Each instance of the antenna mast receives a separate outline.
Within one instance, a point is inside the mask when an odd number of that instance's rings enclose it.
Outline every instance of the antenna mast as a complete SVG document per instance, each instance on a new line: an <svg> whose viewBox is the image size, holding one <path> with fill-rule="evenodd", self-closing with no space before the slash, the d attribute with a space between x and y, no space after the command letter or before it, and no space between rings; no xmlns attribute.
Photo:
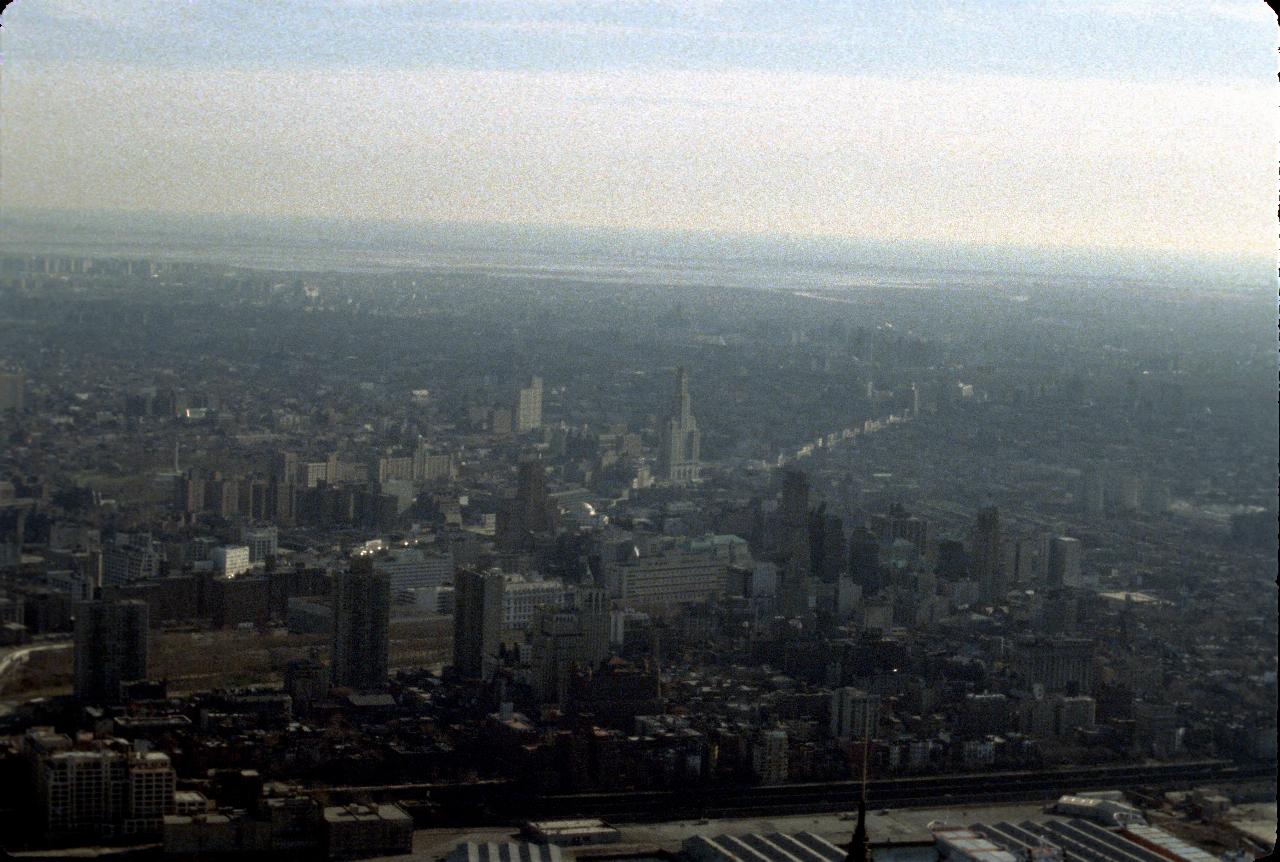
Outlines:
<svg viewBox="0 0 1280 862"><path fill-rule="evenodd" d="M871 852L866 829L866 796L869 744L869 733L864 732L861 777L856 827L850 843L845 862L871 862Z"/></svg>

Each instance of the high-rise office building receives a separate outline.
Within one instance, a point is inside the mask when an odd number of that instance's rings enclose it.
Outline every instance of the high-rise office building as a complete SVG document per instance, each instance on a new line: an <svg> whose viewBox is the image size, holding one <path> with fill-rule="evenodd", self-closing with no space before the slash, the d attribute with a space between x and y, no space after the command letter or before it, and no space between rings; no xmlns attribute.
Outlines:
<svg viewBox="0 0 1280 862"><path fill-rule="evenodd" d="M379 484L395 481L412 481L414 477L414 457L410 455L403 455L397 456L389 454L372 460L367 471L371 479L375 478Z"/></svg>
<svg viewBox="0 0 1280 862"><path fill-rule="evenodd" d="M922 554L926 552L929 538L929 524L927 520L911 514L900 504L894 503L889 506L888 512L875 514L868 519L868 526L882 544L889 545L900 539L908 541L915 547L918 553Z"/></svg>
<svg viewBox="0 0 1280 862"><path fill-rule="evenodd" d="M532 550L532 541L535 534L555 532L557 518L557 508L547 494L545 465L538 460L520 464L517 481L517 489L514 498L504 501L498 510L495 528L495 536L499 549L505 552Z"/></svg>
<svg viewBox="0 0 1280 862"><path fill-rule="evenodd" d="M1082 471L1080 482L1080 493L1081 505L1087 515L1097 518L1103 517L1106 512L1106 472L1100 464L1091 464Z"/></svg>
<svg viewBox="0 0 1280 862"><path fill-rule="evenodd" d="M205 494L204 507L218 515L224 518L230 518L240 513L240 484L237 480L223 477L219 474L215 473L213 478L205 481Z"/></svg>
<svg viewBox="0 0 1280 862"><path fill-rule="evenodd" d="M884 586L880 568L880 544L874 535L865 528L859 527L852 531L848 544L848 571L853 583L859 587L863 596L872 596Z"/></svg>
<svg viewBox="0 0 1280 862"><path fill-rule="evenodd" d="M239 511L253 521L265 521L274 516L274 505L269 480L260 475L255 475L240 484L240 496Z"/></svg>
<svg viewBox="0 0 1280 862"><path fill-rule="evenodd" d="M1048 558L1046 569L1048 585L1052 587L1082 587L1081 564L1081 544L1078 539L1065 536L1055 536L1050 540Z"/></svg>
<svg viewBox="0 0 1280 862"><path fill-rule="evenodd" d="M848 563L847 549L844 532L843 520L837 516L827 514L821 507L809 517L809 534L811 558L811 569L817 578L826 583L834 583L846 572Z"/></svg>
<svg viewBox="0 0 1280 862"><path fill-rule="evenodd" d="M133 534L117 533L112 542L104 548L102 557L103 573L102 582L104 586L116 586L157 578L163 551L159 542L155 541L149 533L137 533Z"/></svg>
<svg viewBox="0 0 1280 862"><path fill-rule="evenodd" d="M543 394L542 379L537 376L532 376L528 386L519 389L513 411L515 431L521 433L539 429L542 425L542 408Z"/></svg>
<svg viewBox="0 0 1280 862"><path fill-rule="evenodd" d="M1143 701L1138 701L1133 704L1134 731L1133 736L1134 751L1143 755L1164 758L1171 757L1182 749L1183 741L1183 731L1179 724L1176 707L1172 704Z"/></svg>
<svg viewBox="0 0 1280 862"><path fill-rule="evenodd" d="M988 507L981 510L978 514L972 541L971 570L973 578L978 584L981 601L996 602L1002 599L1007 591L1001 548L1001 538L998 508Z"/></svg>
<svg viewBox="0 0 1280 862"><path fill-rule="evenodd" d="M513 414L512 410L506 409L494 409L490 415L489 430L496 436L506 436L512 434L513 424Z"/></svg>
<svg viewBox="0 0 1280 862"><path fill-rule="evenodd" d="M203 477L195 474L194 470L187 470L179 479L176 486L176 507L181 511L188 514L202 512L205 506L205 481Z"/></svg>
<svg viewBox="0 0 1280 862"><path fill-rule="evenodd" d="M1054 715L1055 733L1060 736L1068 736L1077 729L1092 730L1096 727L1096 702L1094 698L1086 695L1079 695L1070 697L1058 697L1054 703Z"/></svg>
<svg viewBox="0 0 1280 862"><path fill-rule="evenodd" d="M102 704L119 703L122 698L122 685L127 682L145 679L148 672L148 606L144 601L130 600L118 602L100 601L79 602L75 607L74 692L77 699L86 703Z"/></svg>
<svg viewBox="0 0 1280 862"><path fill-rule="evenodd" d="M1013 542L1011 553L1006 554L1006 562L1011 584L1024 588L1036 580L1040 570L1039 543L1035 540L1023 538Z"/></svg>
<svg viewBox="0 0 1280 862"><path fill-rule="evenodd" d="M336 476L329 476L329 461L310 461L297 463L297 479L296 484L302 488L307 489L317 487L321 482L336 483Z"/></svg>
<svg viewBox="0 0 1280 862"><path fill-rule="evenodd" d="M213 549L210 553L210 558L213 562L215 571L222 578L232 578L250 570L252 557L250 548L246 545L237 545L235 546L221 546Z"/></svg>
<svg viewBox="0 0 1280 862"><path fill-rule="evenodd" d="M486 679L492 676L502 636L504 576L499 572L480 572L470 569L460 569L455 577L454 646L454 669L463 677L473 679Z"/></svg>
<svg viewBox="0 0 1280 862"><path fill-rule="evenodd" d="M328 695L330 684L329 675L323 665L313 654L302 658L291 660L286 667L284 674L284 691L291 697L295 714L305 713L314 705L324 700Z"/></svg>
<svg viewBox="0 0 1280 862"><path fill-rule="evenodd" d="M789 745L787 733L782 728L762 732L752 748L752 767L761 784L779 784L787 781L789 769Z"/></svg>
<svg viewBox="0 0 1280 862"><path fill-rule="evenodd" d="M25 403L25 386L26 382L25 373L18 371L0 371L0 412L10 411L19 412L23 410Z"/></svg>
<svg viewBox="0 0 1280 862"><path fill-rule="evenodd" d="M730 566L747 562L744 546L740 551L731 546L684 541L661 545L649 544L643 553L633 545L630 553L603 561L601 581L612 598L616 598L625 608L662 616L676 612L683 606L701 603L724 595L728 582Z"/></svg>
<svg viewBox="0 0 1280 862"><path fill-rule="evenodd" d="M256 563L264 562L267 558L276 556L278 548L278 529L274 526L262 526L253 528L245 527L241 529L241 540L248 549L250 563Z"/></svg>
<svg viewBox="0 0 1280 862"><path fill-rule="evenodd" d="M1090 639L1065 637L1041 637L1020 641L1013 647L1012 668L1028 687L1039 684L1045 692L1083 695L1091 693L1093 682L1094 645Z"/></svg>
<svg viewBox="0 0 1280 862"><path fill-rule="evenodd" d="M583 631L583 655L584 663L594 670L609 656L609 627L611 604L605 589L594 587L580 587L574 593L574 605L580 617Z"/></svg>
<svg viewBox="0 0 1280 862"><path fill-rule="evenodd" d="M536 619L542 608L562 608L571 597L561 580L555 579L546 580L526 577L518 574L504 574L503 625L505 630L527 629Z"/></svg>
<svg viewBox="0 0 1280 862"><path fill-rule="evenodd" d="M937 543L935 571L940 580L951 582L965 580L969 573L969 564L968 557L961 542L953 539L942 539Z"/></svg>
<svg viewBox="0 0 1280 862"><path fill-rule="evenodd" d="M573 609L542 608L535 621L532 638L532 686L536 697L543 703L566 703L570 671L586 666L582 615Z"/></svg>
<svg viewBox="0 0 1280 862"><path fill-rule="evenodd" d="M811 557L808 525L809 485L807 476L799 469L789 468L783 472L781 505L779 511L781 519L781 542L779 566L780 574L779 590L780 610L791 617L808 611Z"/></svg>
<svg viewBox="0 0 1280 862"><path fill-rule="evenodd" d="M518 470L516 499L519 506L523 525L531 532L554 532L556 525L556 507L548 496L546 481L546 468L543 463L534 461L522 464Z"/></svg>
<svg viewBox="0 0 1280 862"><path fill-rule="evenodd" d="M1003 734L1009 732L1010 712L1009 702L1006 695L997 692L967 693L960 715L960 726L966 733L980 737L989 734Z"/></svg>
<svg viewBox="0 0 1280 862"><path fill-rule="evenodd" d="M832 693L830 709L830 736L842 739L870 739L875 737L878 725L880 700L878 696L861 690L849 687L836 688Z"/></svg>
<svg viewBox="0 0 1280 862"><path fill-rule="evenodd" d="M272 454L271 471L268 481L266 506L269 512L263 519L272 521L284 525L294 524L297 492L297 484L300 465L297 453L278 451Z"/></svg>
<svg viewBox="0 0 1280 862"><path fill-rule="evenodd" d="M363 691L377 690L385 685L388 672L389 648L390 579L387 574L374 571L368 557L352 561L351 571L336 574L334 581L333 627L331 678L333 686Z"/></svg>
<svg viewBox="0 0 1280 862"><path fill-rule="evenodd" d="M691 410L688 388L688 375L683 366L677 370L675 395L672 406L661 427L658 470L659 477L673 484L682 485L700 481L700 432Z"/></svg>
<svg viewBox="0 0 1280 862"><path fill-rule="evenodd" d="M175 812L176 773L167 754L154 751L131 751L126 756L129 792L123 831L127 834L154 834L162 831L165 816Z"/></svg>
<svg viewBox="0 0 1280 862"><path fill-rule="evenodd" d="M1113 488L1115 496L1116 507L1123 512L1137 512L1141 510L1141 502L1143 494L1143 477L1130 473L1113 474Z"/></svg>
<svg viewBox="0 0 1280 862"><path fill-rule="evenodd" d="M788 468L783 471L781 499L779 510L783 533L782 539L785 553L793 553L797 556L807 556L809 551L807 527L809 500L809 485L807 475L797 468Z"/></svg>
<svg viewBox="0 0 1280 862"><path fill-rule="evenodd" d="M414 481L421 481L434 482L443 480L447 481L456 478L457 470L457 463L452 453L437 453L432 451L424 441L420 441L414 451L413 458L413 472L412 477Z"/></svg>
<svg viewBox="0 0 1280 862"><path fill-rule="evenodd" d="M392 548L374 557L372 564L375 571L382 572L389 576L392 595L398 602L410 591L431 589L453 583L454 561L452 552L436 553L417 548Z"/></svg>
<svg viewBox="0 0 1280 862"><path fill-rule="evenodd" d="M296 482L299 465L299 459L296 453L283 450L279 450L272 453L271 458L271 476L278 484L292 484Z"/></svg>

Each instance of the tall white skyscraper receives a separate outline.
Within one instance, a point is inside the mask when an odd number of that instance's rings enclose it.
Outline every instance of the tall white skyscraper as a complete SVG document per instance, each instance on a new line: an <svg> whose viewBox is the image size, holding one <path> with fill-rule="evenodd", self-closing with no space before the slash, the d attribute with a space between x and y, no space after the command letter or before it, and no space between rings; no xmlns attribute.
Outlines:
<svg viewBox="0 0 1280 862"><path fill-rule="evenodd" d="M530 379L529 385L520 389L518 393L515 408L515 429L517 433L522 433L540 428L542 423L542 378L535 376Z"/></svg>
<svg viewBox="0 0 1280 862"><path fill-rule="evenodd" d="M682 366L677 371L677 383L674 401L671 410L662 426L659 456L659 476L669 482L681 485L698 481L700 477L700 433L691 411L688 389L688 374Z"/></svg>

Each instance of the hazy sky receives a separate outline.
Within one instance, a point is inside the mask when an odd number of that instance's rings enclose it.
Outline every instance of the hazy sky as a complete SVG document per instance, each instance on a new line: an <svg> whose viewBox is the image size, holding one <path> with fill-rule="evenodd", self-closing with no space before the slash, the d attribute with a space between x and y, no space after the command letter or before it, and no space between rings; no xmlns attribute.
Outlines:
<svg viewBox="0 0 1280 862"><path fill-rule="evenodd" d="M15 0L0 20L0 202L4 207L261 214L687 229L1272 256L1276 231L1276 22L1262 0L1009 0L1005 2L630 2L626 0L254 2L187 0Z"/></svg>

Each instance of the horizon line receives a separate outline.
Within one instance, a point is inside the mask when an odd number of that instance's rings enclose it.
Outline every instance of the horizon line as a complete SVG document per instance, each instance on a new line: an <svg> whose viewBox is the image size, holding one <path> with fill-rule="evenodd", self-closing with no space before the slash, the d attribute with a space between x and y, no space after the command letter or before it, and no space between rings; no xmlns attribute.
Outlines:
<svg viewBox="0 0 1280 862"><path fill-rule="evenodd" d="M1100 278L1135 282L1158 281L1175 273L1124 274L1135 266L1154 265L1179 271L1177 278L1191 281L1228 280L1243 285L1255 282L1245 271L1266 265L1271 281L1277 280L1277 258L1258 254L1191 251L1178 253L1133 247L1026 245L1014 243L991 244L924 238L903 239L829 234L780 233L541 222L418 219L399 217L376 218L365 215L206 212L93 208L78 209L0 205L0 220L36 228L42 220L56 222L47 228L70 227L56 221L99 220L98 228L121 229L123 225L102 225L107 220L151 222L151 229L173 230L186 221L207 229L218 223L224 229L263 223L286 229L356 227L372 231L491 232L518 240L490 251L554 251L537 247L540 239L628 238L637 241L666 239L691 245L741 244L756 247L749 259L785 264L790 257L815 253L860 253L874 258L856 261L856 265L897 270L931 270L980 274ZM420 237L390 236L353 237L345 234L341 238L347 249L406 250L407 244L458 239L440 235ZM914 253L928 255L957 254L979 260L943 262L928 259L917 262L875 260L875 255ZM332 243L334 237L319 229L317 237L280 235L261 238ZM70 242L52 236L42 240L16 241L0 238L0 247ZM689 259L688 255L660 255L660 249L613 249L614 254L637 254ZM216 240L221 237L192 231L191 240ZM1032 260L980 260L989 257L1006 258L1023 255ZM1223 268L1237 272L1193 272Z"/></svg>

